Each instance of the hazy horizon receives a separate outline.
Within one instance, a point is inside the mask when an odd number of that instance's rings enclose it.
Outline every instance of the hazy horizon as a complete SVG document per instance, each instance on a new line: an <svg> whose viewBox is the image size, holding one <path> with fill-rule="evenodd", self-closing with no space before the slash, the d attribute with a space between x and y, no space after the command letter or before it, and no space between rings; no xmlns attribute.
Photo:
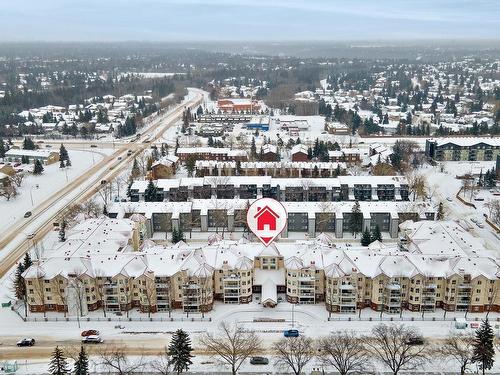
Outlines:
<svg viewBox="0 0 500 375"><path fill-rule="evenodd" d="M383 0L375 2L368 0L349 1L345 0L278 0L272 1L254 0L144 0L139 2L126 0L108 0L104 2L75 0L71 2L60 0L48 0L44 1L27 0L0 4L0 42L73 42L117 42L150 41L156 42L237 41L254 42L271 41L276 42L315 41L336 42L344 40L357 41L446 40L450 41L495 40L500 38L500 2L492 0L437 0L405 1Z"/></svg>

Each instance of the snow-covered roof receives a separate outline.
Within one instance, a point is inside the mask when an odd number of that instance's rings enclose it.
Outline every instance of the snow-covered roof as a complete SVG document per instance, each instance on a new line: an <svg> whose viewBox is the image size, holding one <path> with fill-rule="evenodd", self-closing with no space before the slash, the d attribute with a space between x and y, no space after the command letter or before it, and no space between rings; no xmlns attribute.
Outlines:
<svg viewBox="0 0 500 375"><path fill-rule="evenodd" d="M452 144L463 147L468 147L476 145L483 143L495 147L500 147L500 138L491 138L469 137L459 137L455 138L439 138L435 140L437 146L442 146L448 144Z"/></svg>

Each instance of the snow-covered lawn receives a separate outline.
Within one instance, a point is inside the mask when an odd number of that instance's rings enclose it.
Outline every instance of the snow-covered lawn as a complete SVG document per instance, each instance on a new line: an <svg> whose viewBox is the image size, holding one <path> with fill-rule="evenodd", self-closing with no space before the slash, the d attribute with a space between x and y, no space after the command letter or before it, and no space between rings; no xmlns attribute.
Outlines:
<svg viewBox="0 0 500 375"><path fill-rule="evenodd" d="M0 220L0 233L4 231L18 220L23 220L25 212L33 210L45 200L62 188L68 183L80 176L93 165L101 160L106 155L112 154L113 150L105 149L96 149L94 150L68 150L72 166L64 169L59 169L59 163L44 166L44 171L42 175L37 176L30 173L27 173L18 191L18 195L8 201L4 198L0 198L0 210L2 213L2 220Z"/></svg>

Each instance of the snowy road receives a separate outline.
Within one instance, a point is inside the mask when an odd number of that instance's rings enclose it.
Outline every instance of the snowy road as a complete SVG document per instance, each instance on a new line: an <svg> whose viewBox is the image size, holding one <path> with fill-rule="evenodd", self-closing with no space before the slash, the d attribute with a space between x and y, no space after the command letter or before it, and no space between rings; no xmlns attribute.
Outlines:
<svg viewBox="0 0 500 375"><path fill-rule="evenodd" d="M105 158L56 193L51 196L35 209L31 217L23 221L19 225L11 226L7 232L3 234L0 244L0 260L0 277L4 275L28 249L31 245L44 237L52 228L52 224L62 210L71 204L86 200L92 196L99 190L102 180L110 181L130 165L135 155L150 147L150 144L160 138L165 130L172 126L180 117L185 107L198 105L202 99L201 90L191 89L187 99L162 117L156 118L151 124L135 142L124 145L118 149L111 155ZM128 149L134 149L132 155L127 156Z"/></svg>

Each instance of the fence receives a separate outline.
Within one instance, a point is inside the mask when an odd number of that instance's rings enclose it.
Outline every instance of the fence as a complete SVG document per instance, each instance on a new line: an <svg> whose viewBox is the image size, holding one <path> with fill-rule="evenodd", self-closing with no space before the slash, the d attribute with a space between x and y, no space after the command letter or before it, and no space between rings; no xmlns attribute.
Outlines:
<svg viewBox="0 0 500 375"><path fill-rule="evenodd" d="M201 322L203 321L208 322L212 321L210 317L206 318L198 317L137 317L122 317L118 316L98 317L73 317L54 317L50 316L46 317L31 317L33 316L24 317L18 311L18 315L25 321L32 322L78 322L76 321L85 322L104 322L108 321L119 322L174 322Z"/></svg>
<svg viewBox="0 0 500 375"><path fill-rule="evenodd" d="M431 317L422 316L416 317L394 316L388 316L387 315L380 317L381 316L376 317L372 316L368 317L350 316L342 316L328 317L328 321L456 321L458 317L443 317L445 316L437 317L433 316ZM475 321L479 322L483 320L483 317L468 317L466 320L470 322ZM500 322L500 316L495 319L488 319L491 321L495 321Z"/></svg>

